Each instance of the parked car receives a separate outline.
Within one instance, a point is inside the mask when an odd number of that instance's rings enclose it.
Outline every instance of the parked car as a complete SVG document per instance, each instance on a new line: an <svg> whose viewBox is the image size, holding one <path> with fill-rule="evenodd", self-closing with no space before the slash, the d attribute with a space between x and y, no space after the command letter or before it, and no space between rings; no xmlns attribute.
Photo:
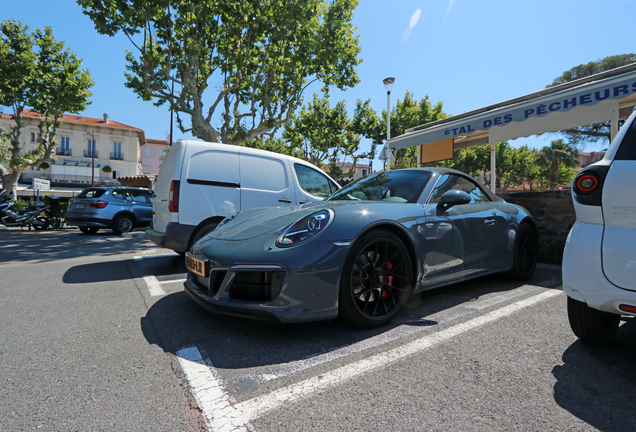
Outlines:
<svg viewBox="0 0 636 432"><path fill-rule="evenodd" d="M572 190L576 219L567 239L563 259L563 286L568 298L568 316L573 333L583 341L593 343L608 343L614 339L622 315L636 316L636 111L631 114L615 137L602 160L581 170L575 178Z"/></svg>
<svg viewBox="0 0 636 432"><path fill-rule="evenodd" d="M186 255L187 277L184 290L200 305L210 310L227 314L276 319L284 323L329 319L341 317L359 326L376 326L388 323L400 312L410 294L493 273L506 272L516 279L525 280L532 276L536 267L538 238L534 220L526 209L506 202L467 175L458 171L440 168L422 169L417 168L376 173L353 182L322 202L293 207L245 210L224 220L214 231L197 242Z"/></svg>
<svg viewBox="0 0 636 432"><path fill-rule="evenodd" d="M160 246L183 253L200 238L211 231L226 217L244 209L273 206L293 207L300 204L322 200L339 189L339 185L325 173L311 164L296 158L266 151L232 145L182 140L172 145L162 161L155 188L157 198L154 203L152 227L146 231L146 237Z"/></svg>
<svg viewBox="0 0 636 432"><path fill-rule="evenodd" d="M110 228L115 234L119 234L131 231L137 227L149 226L152 220L152 209L154 192L148 189L128 187L93 187L84 190L70 201L66 216L66 224L77 227L85 234L95 233L104 228Z"/></svg>

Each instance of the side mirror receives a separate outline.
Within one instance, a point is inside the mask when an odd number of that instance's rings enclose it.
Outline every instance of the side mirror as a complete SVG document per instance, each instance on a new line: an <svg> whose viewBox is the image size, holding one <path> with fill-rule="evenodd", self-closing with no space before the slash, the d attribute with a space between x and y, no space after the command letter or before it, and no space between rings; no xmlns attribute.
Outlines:
<svg viewBox="0 0 636 432"><path fill-rule="evenodd" d="M459 190L451 190L445 193L444 193L437 205L437 209L443 212L445 212L453 206L458 205L467 204L471 202L471 198L466 192Z"/></svg>

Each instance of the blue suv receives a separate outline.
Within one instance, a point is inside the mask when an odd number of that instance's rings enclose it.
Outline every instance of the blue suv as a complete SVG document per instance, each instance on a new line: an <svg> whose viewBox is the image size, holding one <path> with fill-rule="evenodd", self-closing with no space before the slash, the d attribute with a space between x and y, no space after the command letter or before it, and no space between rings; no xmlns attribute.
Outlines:
<svg viewBox="0 0 636 432"><path fill-rule="evenodd" d="M77 226L83 233L88 234L96 233L99 229L110 228L116 235L131 231L137 227L146 227L151 224L153 213L153 202L154 192L148 189L127 187L92 187L84 190L70 201L66 216L66 225Z"/></svg>

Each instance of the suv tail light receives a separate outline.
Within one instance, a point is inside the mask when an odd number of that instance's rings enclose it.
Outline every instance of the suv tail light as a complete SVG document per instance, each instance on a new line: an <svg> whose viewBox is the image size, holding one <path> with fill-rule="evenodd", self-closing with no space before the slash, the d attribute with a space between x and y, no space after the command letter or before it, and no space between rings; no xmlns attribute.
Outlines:
<svg viewBox="0 0 636 432"><path fill-rule="evenodd" d="M180 180L172 180L170 186L168 208L169 212L179 212L179 196Z"/></svg>
<svg viewBox="0 0 636 432"><path fill-rule="evenodd" d="M92 208L96 208L100 209L106 207L108 203L107 201L101 201L101 200L89 204L90 207Z"/></svg>
<svg viewBox="0 0 636 432"><path fill-rule="evenodd" d="M575 178L573 184L573 195L577 202L586 205L601 206L601 199L603 183L609 168L609 166L603 165L591 165L578 173Z"/></svg>

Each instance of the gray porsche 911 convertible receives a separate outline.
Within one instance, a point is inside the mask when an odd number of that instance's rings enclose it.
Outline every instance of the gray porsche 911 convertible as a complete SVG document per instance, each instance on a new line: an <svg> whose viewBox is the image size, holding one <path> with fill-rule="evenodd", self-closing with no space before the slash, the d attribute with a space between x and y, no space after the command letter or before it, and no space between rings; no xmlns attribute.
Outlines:
<svg viewBox="0 0 636 432"><path fill-rule="evenodd" d="M530 278L536 268L538 237L534 220L525 208L505 202L466 174L454 170L438 168L416 168L376 173L349 184L324 201L290 208L263 208L247 210L227 218L211 233L196 243L186 255L188 274L184 289L194 300L207 309L227 314L277 320L284 323L330 319L340 317L357 325L369 327L386 324L399 314L410 294L497 272L507 272L511 277L521 280Z"/></svg>

